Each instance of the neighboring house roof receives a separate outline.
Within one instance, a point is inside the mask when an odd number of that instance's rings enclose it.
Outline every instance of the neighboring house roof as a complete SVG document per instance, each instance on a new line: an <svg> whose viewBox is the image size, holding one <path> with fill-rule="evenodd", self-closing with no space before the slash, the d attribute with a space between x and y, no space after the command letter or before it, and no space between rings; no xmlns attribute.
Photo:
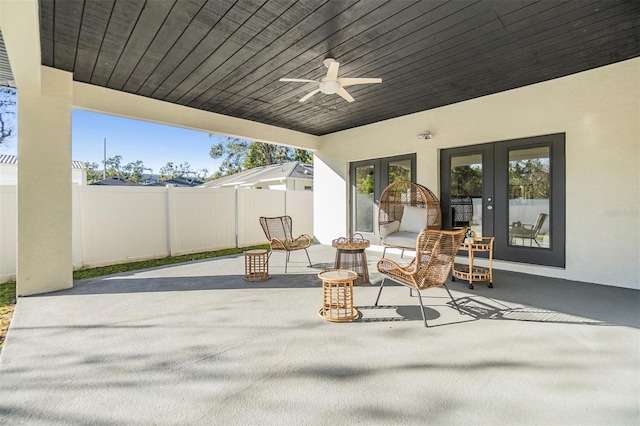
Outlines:
<svg viewBox="0 0 640 426"><path fill-rule="evenodd" d="M17 164L17 156L13 155L0 155L0 164Z"/></svg>
<svg viewBox="0 0 640 426"><path fill-rule="evenodd" d="M0 155L0 164L17 164L17 156L15 155ZM86 168L83 162L77 161L72 161L72 169L84 169Z"/></svg>
<svg viewBox="0 0 640 426"><path fill-rule="evenodd" d="M173 178L162 181L159 181L147 184L144 186L168 186L189 187L193 187L201 185L203 182L195 178L190 178L180 177L178 178Z"/></svg>
<svg viewBox="0 0 640 426"><path fill-rule="evenodd" d="M131 182L125 179L117 177L113 177L115 178L108 178L100 181L96 181L90 185L97 185L118 186L139 186L139 185L133 182Z"/></svg>
<svg viewBox="0 0 640 426"><path fill-rule="evenodd" d="M259 183L275 181L280 181L288 178L301 179L313 179L313 166L296 161L291 162L258 167L234 174L226 176L205 183L200 187L217 188L224 187L249 186L253 186Z"/></svg>

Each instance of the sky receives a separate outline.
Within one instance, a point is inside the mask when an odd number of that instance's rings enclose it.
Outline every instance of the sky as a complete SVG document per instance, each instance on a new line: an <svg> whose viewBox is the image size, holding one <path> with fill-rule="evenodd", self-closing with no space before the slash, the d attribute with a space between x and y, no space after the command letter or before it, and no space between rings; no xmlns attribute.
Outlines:
<svg viewBox="0 0 640 426"><path fill-rule="evenodd" d="M80 110L72 110L72 160L84 162L97 163L102 170L104 155L104 140L106 139L106 157L122 156L121 165L140 160L144 163L144 167L153 169L153 173L159 174L160 168L170 161L177 165L188 161L192 170L196 171L207 168L209 176L218 170L221 160L213 160L209 154L211 146L224 139L218 135L209 136L208 133L96 113ZM16 138L11 138L6 145L0 147L0 154L17 154Z"/></svg>
<svg viewBox="0 0 640 426"><path fill-rule="evenodd" d="M213 160L209 154L211 146L217 143L221 137L203 132L101 114L80 110L72 110L72 160L98 163L101 170L104 157L104 142L106 138L106 158L122 155L121 165L141 160L146 168L151 168L156 174L168 161L177 164L188 162L192 170L208 169L208 176L217 171L221 160Z"/></svg>

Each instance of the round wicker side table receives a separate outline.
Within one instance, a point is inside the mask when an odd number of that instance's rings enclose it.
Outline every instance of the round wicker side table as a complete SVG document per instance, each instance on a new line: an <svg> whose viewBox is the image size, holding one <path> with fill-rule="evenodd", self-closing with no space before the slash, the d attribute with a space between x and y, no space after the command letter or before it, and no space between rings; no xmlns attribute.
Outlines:
<svg viewBox="0 0 640 426"><path fill-rule="evenodd" d="M326 320L334 322L344 322L353 320L359 316L359 312L353 305L353 283L358 275L352 271L342 269L340 270L329 270L318 273L318 277L323 281L323 305L319 311L319 315Z"/></svg>
<svg viewBox="0 0 640 426"><path fill-rule="evenodd" d="M245 261L245 272L244 279L251 282L268 280L270 277L268 269L268 251L264 249L257 249L253 250L244 251Z"/></svg>
<svg viewBox="0 0 640 426"><path fill-rule="evenodd" d="M356 272L358 276L353 285L365 284L370 282L369 278L366 254L365 249L370 246L370 241L365 239L359 234L355 234L350 238L341 237L332 241L332 245L336 250L336 255L334 265L334 269L346 269Z"/></svg>

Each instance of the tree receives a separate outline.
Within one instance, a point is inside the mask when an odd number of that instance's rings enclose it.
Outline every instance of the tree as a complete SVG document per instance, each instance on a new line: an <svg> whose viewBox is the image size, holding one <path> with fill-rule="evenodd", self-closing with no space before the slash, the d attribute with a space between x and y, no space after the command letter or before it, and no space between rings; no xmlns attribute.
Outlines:
<svg viewBox="0 0 640 426"><path fill-rule="evenodd" d="M227 137L225 142L220 142L212 146L210 152L210 156L215 159L225 157L220 166L218 171L214 173L214 177L219 177L236 173L242 171L244 160L249 148L249 142L235 138Z"/></svg>
<svg viewBox="0 0 640 426"><path fill-rule="evenodd" d="M4 87L0 89L0 145L6 144L10 138L12 138L15 134L16 125L15 121L16 111L16 89L14 88Z"/></svg>
<svg viewBox="0 0 640 426"><path fill-rule="evenodd" d="M139 183L143 183L144 181L143 175L145 170L150 170L152 169L145 168L143 163L141 160L137 160L137 161L129 163L123 167L126 176L126 179L132 182Z"/></svg>
<svg viewBox="0 0 640 426"><path fill-rule="evenodd" d="M124 175L121 164L122 156L116 155L113 157L107 158L105 162L106 176L108 178L120 178L127 179Z"/></svg>
<svg viewBox="0 0 640 426"><path fill-rule="evenodd" d="M224 158L218 170L214 174L214 178L220 177L236 173L256 167L275 164L280 164L292 161L300 161L307 164L311 164L313 160L313 154L309 151L255 141L251 141L243 140L238 138L226 137L223 141L219 142L211 147L210 156L215 159Z"/></svg>
<svg viewBox="0 0 640 426"><path fill-rule="evenodd" d="M452 198L460 198L468 196L472 198L482 198L482 169L477 165L462 165L464 166L453 167L451 173L451 184Z"/></svg>
<svg viewBox="0 0 640 426"><path fill-rule="evenodd" d="M175 178L183 178L194 177L198 179L204 179L208 173L208 169L192 170L190 164L187 162L182 163L177 165L172 162L167 162L165 166L161 167L160 170L161 179L163 180Z"/></svg>
<svg viewBox="0 0 640 426"><path fill-rule="evenodd" d="M152 169L144 167L143 161L139 160L122 165L122 155L116 155L106 159L106 178L116 178L125 179L137 183L143 183L143 179L144 171L147 170L152 171ZM90 165L92 169L91 172L94 177L98 172L96 163L84 163ZM87 179L89 182L89 167L87 167ZM101 174L98 180L102 178Z"/></svg>
<svg viewBox="0 0 640 426"><path fill-rule="evenodd" d="M550 166L548 160L532 159L527 160L515 161L509 161L509 199L546 199L550 198L551 181Z"/></svg>
<svg viewBox="0 0 640 426"><path fill-rule="evenodd" d="M99 167L98 163L92 162L93 163L88 162L84 162L85 169L87 170L87 183L91 184L92 183L102 180L102 171L97 169Z"/></svg>
<svg viewBox="0 0 640 426"><path fill-rule="evenodd" d="M356 187L359 194L372 194L374 191L374 173L373 168L365 167L357 167L356 170Z"/></svg>
<svg viewBox="0 0 640 426"><path fill-rule="evenodd" d="M294 148L294 161L299 161L306 164L312 164L313 162L313 153L310 151L297 148Z"/></svg>
<svg viewBox="0 0 640 426"><path fill-rule="evenodd" d="M399 165L390 164L388 174L389 174L388 181L389 179L389 184L400 181L411 181L411 174L409 170Z"/></svg>

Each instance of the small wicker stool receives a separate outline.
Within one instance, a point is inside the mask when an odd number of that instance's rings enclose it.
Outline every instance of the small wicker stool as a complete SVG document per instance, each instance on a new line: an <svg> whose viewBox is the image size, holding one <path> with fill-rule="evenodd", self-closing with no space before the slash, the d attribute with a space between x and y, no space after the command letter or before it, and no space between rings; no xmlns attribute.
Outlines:
<svg viewBox="0 0 640 426"><path fill-rule="evenodd" d="M270 277L268 269L268 251L263 249L255 249L255 250L244 251L245 261L245 272L244 279L251 282L268 280Z"/></svg>
<svg viewBox="0 0 640 426"><path fill-rule="evenodd" d="M359 312L353 305L353 282L359 276L355 272L343 269L341 270L329 270L318 273L318 277L323 281L323 306L319 311L319 315L326 320L334 322L344 322L353 320L359 316Z"/></svg>

